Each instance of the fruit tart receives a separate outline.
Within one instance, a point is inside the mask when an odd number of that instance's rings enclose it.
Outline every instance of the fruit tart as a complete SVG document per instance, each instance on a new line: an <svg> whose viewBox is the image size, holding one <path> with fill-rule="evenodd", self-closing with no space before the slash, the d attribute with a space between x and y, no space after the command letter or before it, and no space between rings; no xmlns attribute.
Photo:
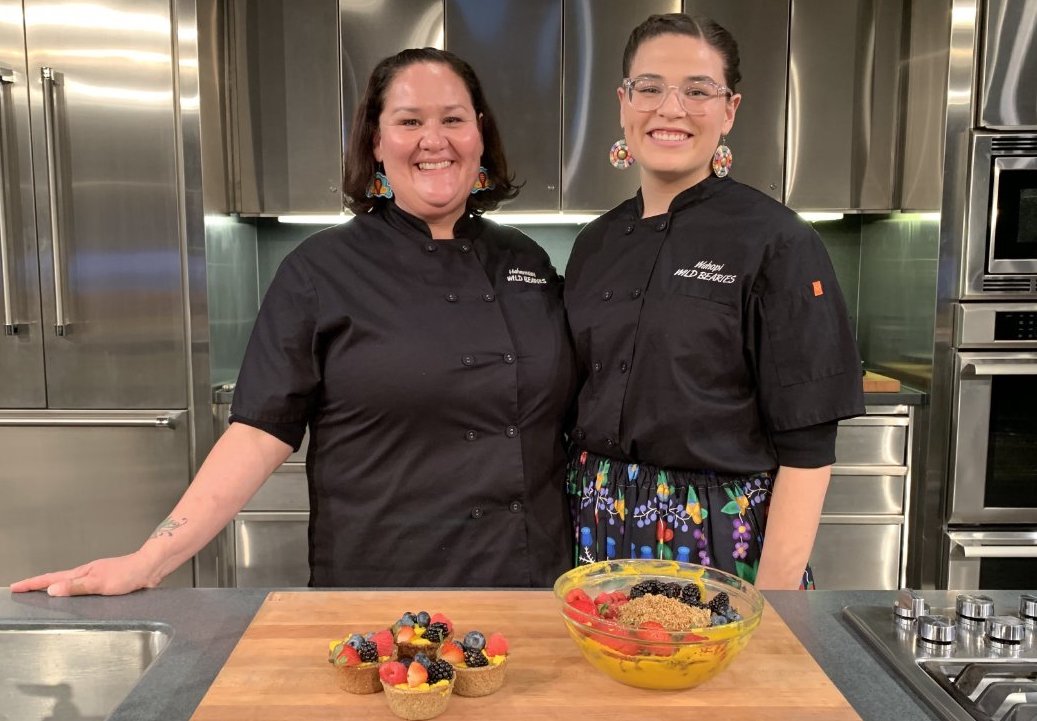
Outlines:
<svg viewBox="0 0 1037 721"><path fill-rule="evenodd" d="M363 635L353 634L346 639L332 641L329 645L329 660L339 671L339 685L343 690L357 694L367 694L382 691L378 673L379 664L391 660L394 652L393 637L389 629Z"/></svg>
<svg viewBox="0 0 1037 721"><path fill-rule="evenodd" d="M400 657L414 657L421 652L431 658L443 642L450 640L454 626L444 614L438 613L431 615L426 611L414 613L407 611L391 627Z"/></svg>
<svg viewBox="0 0 1037 721"><path fill-rule="evenodd" d="M399 661L390 661L381 665L378 671L379 678L391 711L396 715L409 721L421 721L439 716L446 709L456 678L453 667L447 661L433 660L420 651L414 659L404 658Z"/></svg>
<svg viewBox="0 0 1037 721"><path fill-rule="evenodd" d="M456 674L455 691L459 696L476 697L489 695L500 689L504 682L509 650L508 642L501 633L493 633L488 638L478 631L469 631L460 644L452 641L443 644L439 650L439 658L449 662L454 668Z"/></svg>

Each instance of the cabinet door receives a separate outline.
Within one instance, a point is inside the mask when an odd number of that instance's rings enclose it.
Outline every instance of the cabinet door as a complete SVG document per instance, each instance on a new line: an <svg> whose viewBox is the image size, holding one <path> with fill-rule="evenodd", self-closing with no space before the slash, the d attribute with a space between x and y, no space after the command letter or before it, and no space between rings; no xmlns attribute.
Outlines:
<svg viewBox="0 0 1037 721"><path fill-rule="evenodd" d="M235 588L257 587L303 587L308 585L309 577L307 529L309 516L308 512L255 513L247 512L238 514L233 523L235 548L234 561Z"/></svg>
<svg viewBox="0 0 1037 721"><path fill-rule="evenodd" d="M0 408L41 408L46 406L43 354L43 333L39 289L39 271L33 198L27 77L21 3L10 0L2 0L0 10L12 21L0 24L0 225L0 369Z"/></svg>
<svg viewBox="0 0 1037 721"><path fill-rule="evenodd" d="M786 80L788 68L788 39L789 7L787 2L757 2L753 0L684 0L685 13L710 17L730 32L738 43L742 80L735 90L743 95L732 132L726 139L734 157L730 177L756 188L780 202L783 198L783 178L786 120Z"/></svg>
<svg viewBox="0 0 1037 721"><path fill-rule="evenodd" d="M446 48L470 63L477 74L500 130L510 170L524 184L518 197L505 207L510 211L558 211L560 202L561 66L562 0L499 0L489 3L484 0L447 0L445 10Z"/></svg>
<svg viewBox="0 0 1037 721"><path fill-rule="evenodd" d="M640 183L637 165L620 172L609 164L609 149L622 135L616 90L622 83L622 56L630 31L652 14L680 12L681 0L642 0L636 3L625 0L596 0L592 2L565 2L563 23L562 210L594 212L606 211L634 195Z"/></svg>
<svg viewBox="0 0 1037 721"><path fill-rule="evenodd" d="M823 517L816 538L810 562L818 589L825 590L893 590L899 587L899 577L901 546L901 525L897 522L843 522Z"/></svg>
<svg viewBox="0 0 1037 721"><path fill-rule="evenodd" d="M69 412L58 415L48 411L0 413L0 498L0 526L5 540L0 545L0 586L43 572L71 568L100 557L124 555L135 550L170 512L189 483L188 426L186 412ZM191 586L194 577L189 562L165 579L165 586Z"/></svg>
<svg viewBox="0 0 1037 721"><path fill-rule="evenodd" d="M27 0L24 4L33 136L35 191L40 250L48 403L52 409L186 408L186 359L178 161L170 8L165 0L108 0L102 7L65 0Z"/></svg>

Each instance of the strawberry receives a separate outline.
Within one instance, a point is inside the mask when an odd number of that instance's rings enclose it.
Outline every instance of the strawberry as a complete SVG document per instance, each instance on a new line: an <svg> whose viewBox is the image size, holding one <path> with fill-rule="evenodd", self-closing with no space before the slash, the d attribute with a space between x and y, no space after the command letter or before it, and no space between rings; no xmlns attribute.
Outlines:
<svg viewBox="0 0 1037 721"><path fill-rule="evenodd" d="M609 594L611 598L611 603L614 605L621 605L629 601L627 594L622 591L617 590Z"/></svg>
<svg viewBox="0 0 1037 721"><path fill-rule="evenodd" d="M659 655L663 656L670 655L675 651L674 647L666 644L672 640L671 634L659 623L655 621L644 621L638 627L636 634L637 638L648 643L645 644L645 650L654 655Z"/></svg>
<svg viewBox="0 0 1037 721"><path fill-rule="evenodd" d="M388 684L393 685L401 684L407 682L408 678L408 672L406 667L400 662L395 661L382 664L379 668L379 677Z"/></svg>
<svg viewBox="0 0 1037 721"><path fill-rule="evenodd" d="M573 601L569 602L569 608L566 609L567 615L576 620L583 620L582 614L593 617L597 616L597 611L592 601L588 598L577 598ZM580 613L573 613L574 610Z"/></svg>
<svg viewBox="0 0 1037 721"><path fill-rule="evenodd" d="M636 642L604 635L596 636L592 637L599 643L613 649L623 655L633 656L638 655L639 647Z"/></svg>
<svg viewBox="0 0 1037 721"><path fill-rule="evenodd" d="M488 656L507 655L509 648L509 644L503 635L499 633L493 633L488 637L484 651Z"/></svg>
<svg viewBox="0 0 1037 721"><path fill-rule="evenodd" d="M392 634L388 629L377 632L369 639L376 644L379 656L384 657L391 656L394 644Z"/></svg>
<svg viewBox="0 0 1037 721"><path fill-rule="evenodd" d="M400 628L396 639L397 643L406 643L412 640L416 635L413 627L408 626L404 626Z"/></svg>
<svg viewBox="0 0 1037 721"><path fill-rule="evenodd" d="M440 659L446 660L453 665L462 665L464 662L464 653L462 649L456 642L450 641L442 645L438 653Z"/></svg>
<svg viewBox="0 0 1037 721"><path fill-rule="evenodd" d="M414 687L427 682L428 676L426 668L420 663L416 662L412 662L407 669L406 679L409 686Z"/></svg>
<svg viewBox="0 0 1037 721"><path fill-rule="evenodd" d="M430 619L430 623L438 622L443 623L447 626L448 633L452 633L454 628L452 623L448 617L441 613L437 613L432 615Z"/></svg>
<svg viewBox="0 0 1037 721"><path fill-rule="evenodd" d="M685 633L682 638L682 641L687 643L694 642L699 642L707 640L707 637L692 633Z"/></svg>
<svg viewBox="0 0 1037 721"><path fill-rule="evenodd" d="M612 602L612 598L611 594L605 592L601 592L593 599L593 603L597 606L608 604Z"/></svg>
<svg viewBox="0 0 1037 721"><path fill-rule="evenodd" d="M339 653L336 657L335 662L335 666L358 666L361 662L360 656L356 649L348 645L344 645Z"/></svg>
<svg viewBox="0 0 1037 721"><path fill-rule="evenodd" d="M572 605L578 600L590 602L591 600L588 594L583 589L577 588L568 592L566 596L565 601L567 604Z"/></svg>

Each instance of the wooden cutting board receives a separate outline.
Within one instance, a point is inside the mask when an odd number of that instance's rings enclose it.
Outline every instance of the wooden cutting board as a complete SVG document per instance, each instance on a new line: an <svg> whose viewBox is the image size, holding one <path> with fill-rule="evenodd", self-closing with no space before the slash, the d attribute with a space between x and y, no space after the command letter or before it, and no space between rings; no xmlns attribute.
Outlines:
<svg viewBox="0 0 1037 721"><path fill-rule="evenodd" d="M565 631L558 602L550 591L350 591L316 592L276 592L269 594L191 719L195 721L321 721L365 719L394 719L381 693L363 696L349 694L337 688L336 669L327 662L328 641L351 634L386 627L406 610L447 613L461 634L474 628L487 632L500 631L510 640L511 650L506 686L493 695L480 698L452 697L447 710L439 719L484 719L488 721L526 721L544 719L628 720L714 718L729 721L765 721L779 719L860 720L856 713L768 603L762 622L745 650L719 676L696 688L684 691L649 691L621 685L589 666Z"/></svg>
<svg viewBox="0 0 1037 721"><path fill-rule="evenodd" d="M886 393L887 392L896 393L900 391L901 387L900 381L871 371L866 371L863 377L863 388L864 392Z"/></svg>

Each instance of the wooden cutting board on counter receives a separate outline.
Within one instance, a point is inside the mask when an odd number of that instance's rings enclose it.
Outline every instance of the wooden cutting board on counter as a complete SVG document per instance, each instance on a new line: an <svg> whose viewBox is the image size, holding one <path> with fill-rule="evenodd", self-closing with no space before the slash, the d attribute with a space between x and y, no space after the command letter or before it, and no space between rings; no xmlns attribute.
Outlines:
<svg viewBox="0 0 1037 721"><path fill-rule="evenodd" d="M887 393L898 393L901 389L901 385L900 381L871 371L866 371L863 377L863 388L864 392Z"/></svg>
<svg viewBox="0 0 1037 721"><path fill-rule="evenodd" d="M560 604L549 591L313 591L270 593L194 714L191 721L321 721L365 719L395 719L381 693L355 696L337 688L337 670L327 662L329 640L386 627L405 611L445 612L461 633L474 629L502 632L512 645L505 687L491 696L476 698L453 696L440 720L465 719L509 721L591 719L598 721L713 718L725 721L765 721L781 719L855 720L859 717L769 604L747 648L718 676L699 687L683 691L650 691L620 685L588 665L568 635L560 614Z"/></svg>

